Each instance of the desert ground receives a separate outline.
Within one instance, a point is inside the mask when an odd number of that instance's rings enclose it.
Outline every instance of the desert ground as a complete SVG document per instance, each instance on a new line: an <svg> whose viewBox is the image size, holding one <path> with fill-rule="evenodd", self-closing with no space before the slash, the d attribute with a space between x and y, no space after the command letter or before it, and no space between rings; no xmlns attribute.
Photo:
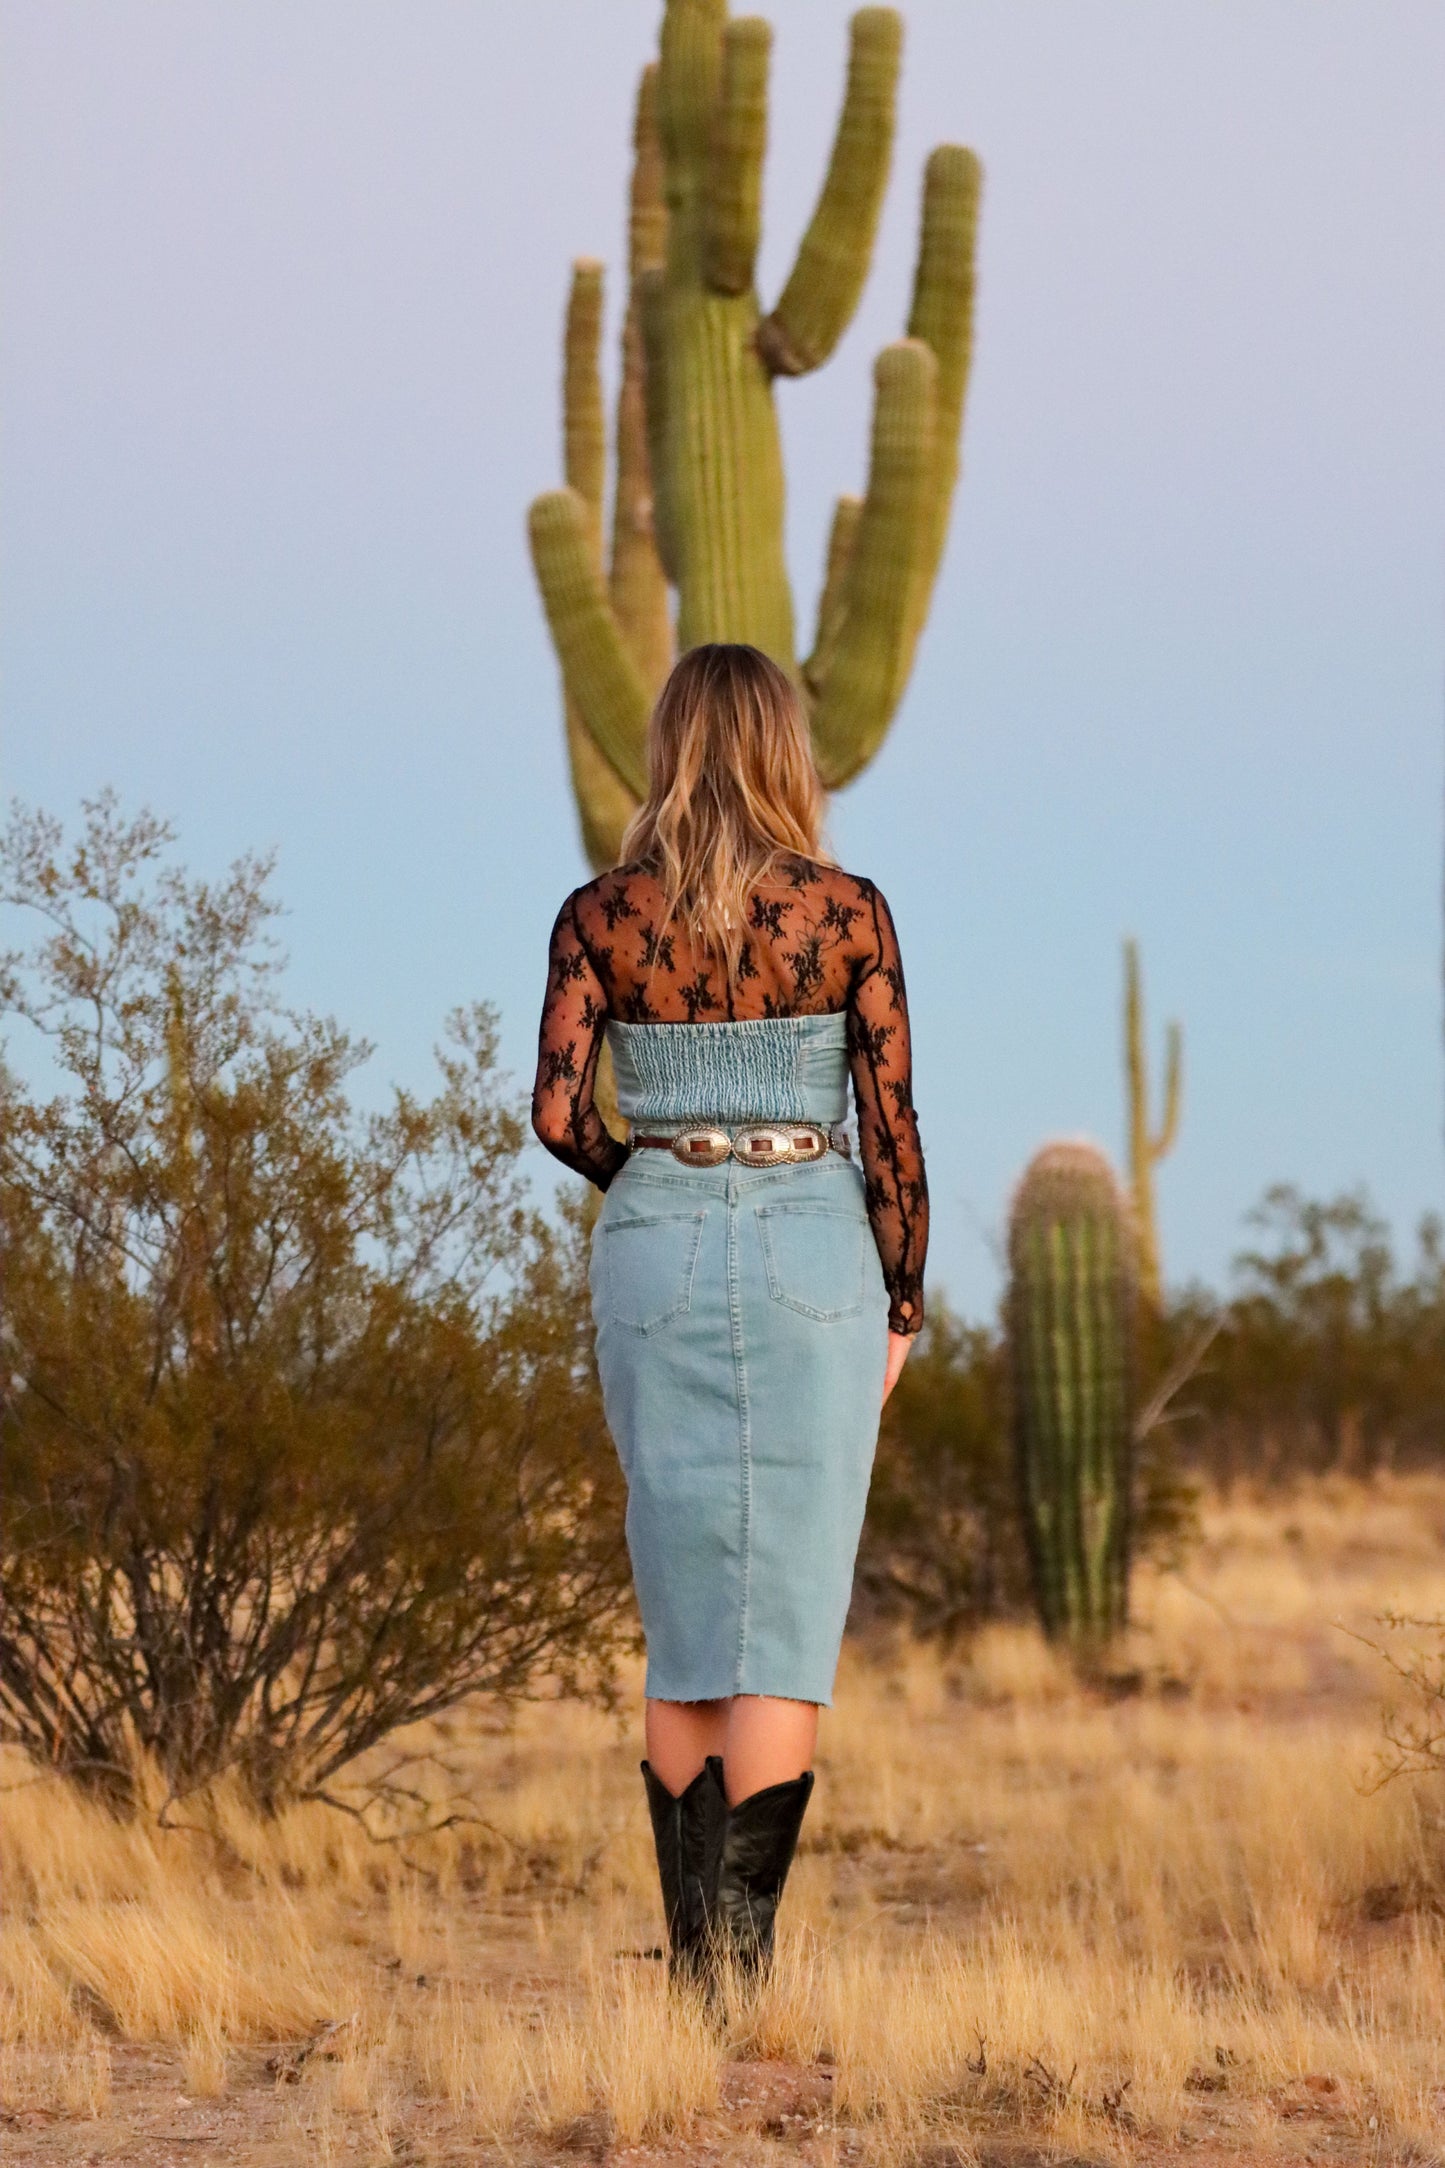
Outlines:
<svg viewBox="0 0 1445 2168"><path fill-rule="evenodd" d="M666 1990L655 1873L637 1763L636 1677L617 1715L569 1705L462 1710L379 1759L364 1822L360 1790L262 1822L224 1790L120 1825L48 1776L9 1762L0 1794L0 2158L8 2162L192 2164L703 2162L962 2164L1445 2161L1445 1783L1430 1777L1378 1782L1392 1674L1367 1642L1381 1612L1445 1613L1445 1480L1399 1477L1205 1501L1199 1540L1178 1570L1140 1573L1134 1632L1102 1675L1082 1684L1027 1626L992 1626L948 1653L900 1641L846 1649L836 1708L825 1717L816 1794L785 1901L780 1964L761 2001L714 2026Z"/></svg>

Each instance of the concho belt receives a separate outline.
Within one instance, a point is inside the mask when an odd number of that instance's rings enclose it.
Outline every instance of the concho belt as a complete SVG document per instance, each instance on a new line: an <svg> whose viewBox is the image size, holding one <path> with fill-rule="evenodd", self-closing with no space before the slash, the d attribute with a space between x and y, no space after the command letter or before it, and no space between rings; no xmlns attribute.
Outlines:
<svg viewBox="0 0 1445 2168"><path fill-rule="evenodd" d="M633 1147L667 1148L684 1165L716 1166L730 1156L747 1165L768 1167L819 1160L832 1148L845 1157L851 1156L846 1131L820 1124L788 1124L745 1125L731 1131L717 1126L702 1126L669 1135L634 1133L629 1140Z"/></svg>

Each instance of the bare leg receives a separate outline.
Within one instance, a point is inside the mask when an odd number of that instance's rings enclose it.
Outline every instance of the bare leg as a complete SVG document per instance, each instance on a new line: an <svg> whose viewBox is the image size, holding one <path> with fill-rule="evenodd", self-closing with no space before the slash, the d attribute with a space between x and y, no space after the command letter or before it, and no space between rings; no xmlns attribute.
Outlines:
<svg viewBox="0 0 1445 2168"><path fill-rule="evenodd" d="M655 1774L675 1796L680 1796L711 1754L724 1757L725 1787L729 1805L775 1784L790 1781L812 1766L818 1727L817 1704L776 1697L744 1695L729 1699L688 1703L649 1700L645 1706L645 1735L648 1760Z"/></svg>
<svg viewBox="0 0 1445 2168"><path fill-rule="evenodd" d="M730 1704L726 1699L688 1703L648 1700L645 1705L645 1736L648 1761L655 1774L675 1797L679 1797L703 1767L708 1756L724 1754Z"/></svg>
<svg viewBox="0 0 1445 2168"><path fill-rule="evenodd" d="M721 1749L725 1766L725 1791L730 1807L770 1786L796 1779L812 1766L817 1734L819 1711L815 1703L765 1696L741 1695L722 1705L727 1710L725 1743Z"/></svg>
<svg viewBox="0 0 1445 2168"><path fill-rule="evenodd" d="M729 1805L775 1784L794 1779L812 1766L820 1711L815 1703L765 1696L742 1695L728 1699L687 1703L650 1700L645 1704L645 1734L648 1759L655 1773L674 1795L680 1795L711 1754L723 1756Z"/></svg>

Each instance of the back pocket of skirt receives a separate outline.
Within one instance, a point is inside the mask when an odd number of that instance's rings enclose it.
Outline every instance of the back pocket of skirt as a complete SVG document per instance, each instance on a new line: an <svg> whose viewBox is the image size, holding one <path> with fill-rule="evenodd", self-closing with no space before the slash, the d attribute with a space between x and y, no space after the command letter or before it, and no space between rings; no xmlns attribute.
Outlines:
<svg viewBox="0 0 1445 2168"><path fill-rule="evenodd" d="M873 1238L867 1219L828 1206L798 1202L759 1206L757 1216L770 1294L775 1301L806 1315L826 1322L857 1314L863 1307L865 1243Z"/></svg>
<svg viewBox="0 0 1445 2168"><path fill-rule="evenodd" d="M705 1211L693 1212L624 1219L600 1224L602 1312L607 1319L642 1333L651 1333L688 1310Z"/></svg>

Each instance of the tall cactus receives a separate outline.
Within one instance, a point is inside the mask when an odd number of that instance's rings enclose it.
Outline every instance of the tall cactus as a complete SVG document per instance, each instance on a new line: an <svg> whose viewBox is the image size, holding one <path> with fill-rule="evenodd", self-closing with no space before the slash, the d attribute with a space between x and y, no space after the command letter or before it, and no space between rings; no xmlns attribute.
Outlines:
<svg viewBox="0 0 1445 2168"><path fill-rule="evenodd" d="M1014 1412L1015 1461L1022 1515L1041 1623L1050 1637L1066 1640L1083 1654L1100 1646L1127 1623L1134 1451L1137 1264L1130 1209L1107 1158L1091 1144L1055 1142L1035 1155L1018 1186L1010 1215L1007 1327Z"/></svg>
<svg viewBox="0 0 1445 2168"><path fill-rule="evenodd" d="M1162 1273L1153 1172L1176 1142L1182 1105L1182 1033L1179 1025L1172 1021L1167 1025L1163 1112L1157 1129L1150 1126L1147 1059L1144 1041L1143 988L1138 946L1131 938L1124 943L1125 979L1124 1029L1127 1090L1130 1185L1137 1233L1141 1295L1155 1311L1162 1300Z"/></svg>
<svg viewBox="0 0 1445 2168"><path fill-rule="evenodd" d="M846 93L828 171L792 271L772 312L763 314L755 289L771 31L758 17L729 18L726 0L666 0L659 60L643 72L636 108L626 317L615 433L616 473L610 561L603 551L606 452L600 377L601 267L588 259L575 264L565 334L564 406L565 487L536 499L529 520L534 565L562 673L571 772L586 848L595 866L613 862L622 829L645 787L646 716L674 652L669 589L676 590L676 646L731 639L758 645L796 675L807 697L820 773L829 788L847 783L878 749L905 688L946 538L972 344L975 231L982 174L970 150L942 145L926 161L919 253L907 336L878 355L867 495L837 501L811 653L799 663L784 549L784 483L773 379L810 372L828 359L855 311L868 268L891 154L902 26L894 9L866 6L853 17Z"/></svg>

